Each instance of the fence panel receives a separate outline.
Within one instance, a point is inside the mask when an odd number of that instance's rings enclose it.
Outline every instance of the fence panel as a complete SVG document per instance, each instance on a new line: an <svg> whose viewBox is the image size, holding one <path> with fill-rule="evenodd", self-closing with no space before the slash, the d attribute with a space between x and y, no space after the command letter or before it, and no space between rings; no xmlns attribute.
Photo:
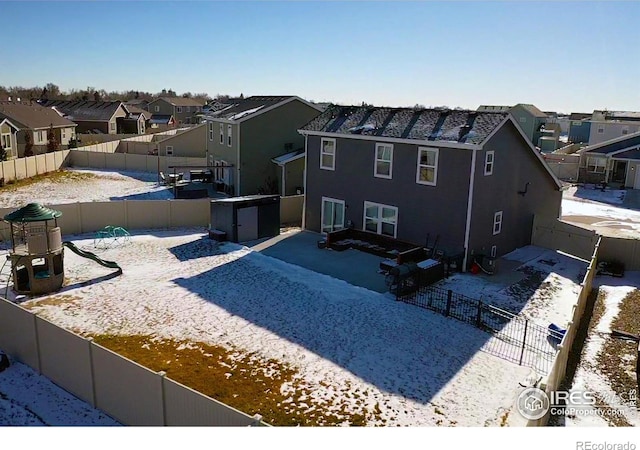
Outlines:
<svg viewBox="0 0 640 450"><path fill-rule="evenodd" d="M143 172L147 170L147 156L143 155L125 154L125 160L126 170L131 171L143 171Z"/></svg>
<svg viewBox="0 0 640 450"><path fill-rule="evenodd" d="M5 182L7 182L12 181L16 179L16 172L15 168L16 160L14 159L15 160L7 161L2 163L3 167L3 175L1 175L5 178Z"/></svg>
<svg viewBox="0 0 640 450"><path fill-rule="evenodd" d="M35 168L35 157L29 157L27 158L18 158L13 160L15 170L15 174L14 179L19 180L27 178L27 162Z"/></svg>
<svg viewBox="0 0 640 450"><path fill-rule="evenodd" d="M40 371L40 366L38 350L38 342L35 318L35 315L21 307L5 299L0 297L0 348L15 359L28 365L38 371Z"/></svg>
<svg viewBox="0 0 640 450"><path fill-rule="evenodd" d="M246 414L232 408L165 377L163 381L165 400L165 407L166 425L171 426L248 426L254 423L254 419Z"/></svg>
<svg viewBox="0 0 640 450"><path fill-rule="evenodd" d="M161 228L170 228L170 209L169 201L163 200L156 201L127 201L123 202L126 209L126 219L125 228L132 229Z"/></svg>
<svg viewBox="0 0 640 450"><path fill-rule="evenodd" d="M91 354L90 341L83 338L61 328L37 316L36 321L40 351L41 373L77 397L94 406L91 360Z"/></svg>
<svg viewBox="0 0 640 450"><path fill-rule="evenodd" d="M598 238L595 232L564 222L558 219L545 218L535 215L532 233L532 244L538 246L555 250L560 250L584 259L590 259L593 253L593 249Z"/></svg>
<svg viewBox="0 0 640 450"><path fill-rule="evenodd" d="M103 169L106 168L106 153L92 152L87 152L88 163L88 167Z"/></svg>
<svg viewBox="0 0 640 450"><path fill-rule="evenodd" d="M127 222L125 212L126 212L124 202L93 202L89 203L80 203L80 223L82 228L81 232L91 232L99 230L108 225L121 226L126 226Z"/></svg>
<svg viewBox="0 0 640 450"><path fill-rule="evenodd" d="M59 152L54 152L52 153L48 153L44 155L45 163L45 173L52 172L56 170L57 170L55 159L55 154Z"/></svg>
<svg viewBox="0 0 640 450"><path fill-rule="evenodd" d="M126 164L126 155L122 153L114 153L112 154L105 154L105 167L110 170L126 170L127 165Z"/></svg>
<svg viewBox="0 0 640 450"><path fill-rule="evenodd" d="M162 383L162 376L142 366L92 342L91 346L95 391L96 407L102 410L122 423L134 426L164 426Z"/></svg>
<svg viewBox="0 0 640 450"><path fill-rule="evenodd" d="M210 199L204 199L182 200L172 200L164 201L169 204L170 212L170 228L185 227L208 227L210 220Z"/></svg>
<svg viewBox="0 0 640 450"><path fill-rule="evenodd" d="M90 152L77 150L70 150L70 162L72 166L79 167L89 167L89 156Z"/></svg>
<svg viewBox="0 0 640 450"><path fill-rule="evenodd" d="M280 202L280 220L282 224L291 224L300 225L302 222L304 195L297 195L293 196L289 196L281 197Z"/></svg>
<svg viewBox="0 0 640 450"><path fill-rule="evenodd" d="M35 171L32 171L30 166L27 171L29 178L35 174L39 175L47 172L47 159L46 154L40 154L35 156L35 168L34 166Z"/></svg>

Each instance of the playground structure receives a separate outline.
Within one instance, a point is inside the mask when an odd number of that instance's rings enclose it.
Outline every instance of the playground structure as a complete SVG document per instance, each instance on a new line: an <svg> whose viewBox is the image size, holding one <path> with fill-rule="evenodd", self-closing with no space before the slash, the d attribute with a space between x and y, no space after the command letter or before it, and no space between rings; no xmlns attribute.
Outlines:
<svg viewBox="0 0 640 450"><path fill-rule="evenodd" d="M107 268L117 269L119 275L123 271L115 262L103 260L93 253L79 249L72 243L67 241L62 242L61 231L57 220L62 216L62 212L48 208L36 203L31 203L7 215L3 219L11 225L11 250L6 259L11 262L11 276L14 280L13 289L17 294L40 295L57 291L62 288L64 281L64 247L85 258L90 259Z"/></svg>

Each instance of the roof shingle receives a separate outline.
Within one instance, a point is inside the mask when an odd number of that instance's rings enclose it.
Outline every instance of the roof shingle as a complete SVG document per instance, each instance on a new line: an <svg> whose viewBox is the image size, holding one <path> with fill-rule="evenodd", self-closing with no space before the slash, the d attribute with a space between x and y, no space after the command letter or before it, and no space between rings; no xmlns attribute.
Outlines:
<svg viewBox="0 0 640 450"><path fill-rule="evenodd" d="M61 116L55 111L49 108L45 108L34 102L24 102L20 103L14 102L0 102L0 118L7 118L13 123L21 128L34 129L48 128L52 125L55 127L76 127L75 123Z"/></svg>

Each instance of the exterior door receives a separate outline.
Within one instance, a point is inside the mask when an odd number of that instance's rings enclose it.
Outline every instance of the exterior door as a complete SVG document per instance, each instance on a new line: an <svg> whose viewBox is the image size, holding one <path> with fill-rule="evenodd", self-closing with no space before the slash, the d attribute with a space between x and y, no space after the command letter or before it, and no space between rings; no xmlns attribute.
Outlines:
<svg viewBox="0 0 640 450"><path fill-rule="evenodd" d="M322 211L321 224L322 222L321 232L326 233L338 230L344 228L345 202L341 200L323 197L322 200Z"/></svg>
<svg viewBox="0 0 640 450"><path fill-rule="evenodd" d="M237 210L237 234L238 242L243 242L256 239L258 238L258 206L242 208Z"/></svg>

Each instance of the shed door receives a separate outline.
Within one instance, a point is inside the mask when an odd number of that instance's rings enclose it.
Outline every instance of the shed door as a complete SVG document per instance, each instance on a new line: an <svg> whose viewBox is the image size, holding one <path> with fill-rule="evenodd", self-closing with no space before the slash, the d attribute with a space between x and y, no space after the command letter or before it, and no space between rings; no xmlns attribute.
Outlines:
<svg viewBox="0 0 640 450"><path fill-rule="evenodd" d="M258 206L242 208L237 210L237 228L238 242L242 242L257 239L258 237Z"/></svg>
<svg viewBox="0 0 640 450"><path fill-rule="evenodd" d="M640 174L639 176L640 170L640 164L638 164L637 166L636 164L635 172L634 189L640 189Z"/></svg>

